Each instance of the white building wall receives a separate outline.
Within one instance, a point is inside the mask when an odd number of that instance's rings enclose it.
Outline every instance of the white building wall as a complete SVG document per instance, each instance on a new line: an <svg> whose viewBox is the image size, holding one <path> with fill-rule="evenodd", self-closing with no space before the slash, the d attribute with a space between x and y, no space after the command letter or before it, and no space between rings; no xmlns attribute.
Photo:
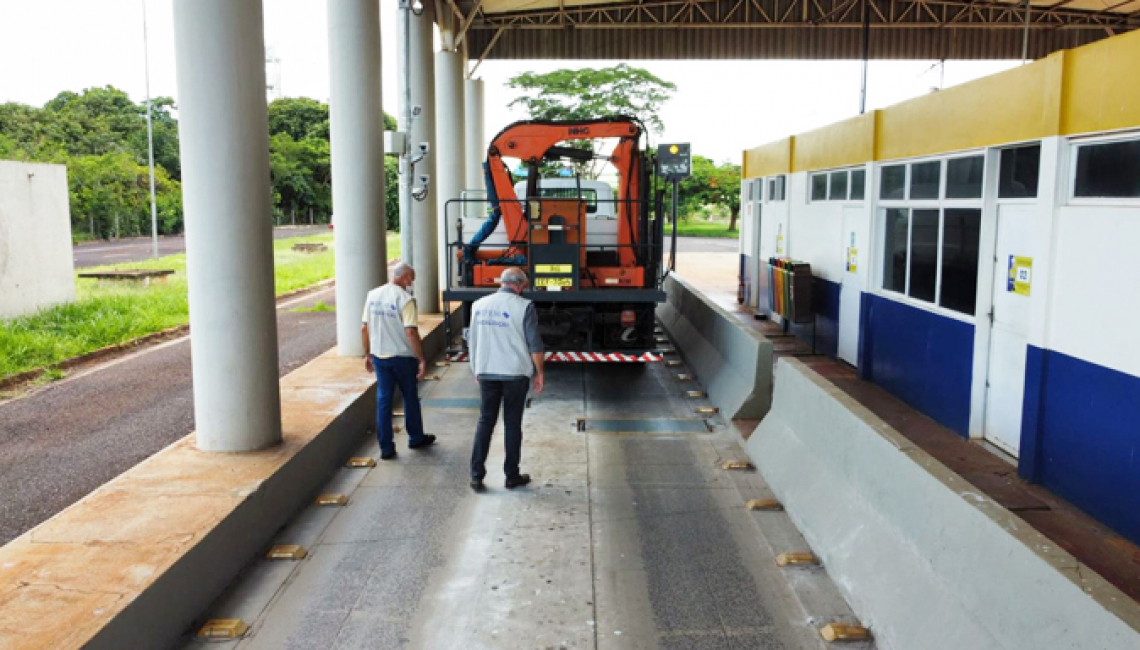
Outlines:
<svg viewBox="0 0 1140 650"><path fill-rule="evenodd" d="M67 171L63 165L0 161L0 318L10 318L30 313L52 305L73 301L76 297L70 222Z"/></svg>

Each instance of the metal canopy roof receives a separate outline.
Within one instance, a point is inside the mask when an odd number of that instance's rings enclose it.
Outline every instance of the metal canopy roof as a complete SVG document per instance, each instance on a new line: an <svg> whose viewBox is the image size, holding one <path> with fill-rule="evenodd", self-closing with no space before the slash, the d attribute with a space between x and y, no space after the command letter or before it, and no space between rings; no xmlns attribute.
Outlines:
<svg viewBox="0 0 1140 650"><path fill-rule="evenodd" d="M1026 27L1026 3L997 0L639 0L441 0L469 26L465 36L471 59L857 59L863 56L864 10L869 28L868 57L880 59L1021 59ZM1030 0L1028 54L1032 59L1140 27L1140 0Z"/></svg>

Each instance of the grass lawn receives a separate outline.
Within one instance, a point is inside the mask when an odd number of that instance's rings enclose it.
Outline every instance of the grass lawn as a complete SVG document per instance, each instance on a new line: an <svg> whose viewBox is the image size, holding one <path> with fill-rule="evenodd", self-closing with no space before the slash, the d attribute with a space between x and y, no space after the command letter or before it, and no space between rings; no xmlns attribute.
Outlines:
<svg viewBox="0 0 1140 650"><path fill-rule="evenodd" d="M717 222L696 218L692 218L688 220L680 220L677 225L677 236L698 237L739 238L739 230L727 230L728 222ZM666 223L666 236L671 232L671 224Z"/></svg>
<svg viewBox="0 0 1140 650"><path fill-rule="evenodd" d="M67 359L188 322L186 263L184 253L151 260L87 269L83 271L118 269L172 269L176 271L164 281L145 287L117 281L76 279L77 298L74 303L53 307L25 317L0 321L0 378L59 363ZM333 234L274 240L275 291L279 295L334 277ZM301 242L322 242L330 245L329 250L319 253L299 253L291 250L292 245ZM398 254L399 244L398 232L387 238L389 260Z"/></svg>

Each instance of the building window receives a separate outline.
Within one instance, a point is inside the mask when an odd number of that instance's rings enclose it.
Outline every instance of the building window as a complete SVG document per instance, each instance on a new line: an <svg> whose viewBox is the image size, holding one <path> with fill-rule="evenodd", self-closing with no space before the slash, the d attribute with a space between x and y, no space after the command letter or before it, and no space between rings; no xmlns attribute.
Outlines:
<svg viewBox="0 0 1140 650"><path fill-rule="evenodd" d="M850 187L850 200L855 201L860 201L864 200L865 192L865 169L851 170Z"/></svg>
<svg viewBox="0 0 1140 650"><path fill-rule="evenodd" d="M931 161L933 162L918 163L910 165L909 200L917 200L938 199L940 195L941 171L941 161Z"/></svg>
<svg viewBox="0 0 1140 650"><path fill-rule="evenodd" d="M906 198L905 194L906 174L906 165L894 165L883 167L881 171L881 177L880 198L884 200L902 200Z"/></svg>
<svg viewBox="0 0 1140 650"><path fill-rule="evenodd" d="M934 302L936 297L937 272L938 264L939 209L917 209L911 211L911 225L909 277L907 296L928 302Z"/></svg>
<svg viewBox="0 0 1140 650"><path fill-rule="evenodd" d="M781 175L779 176L771 177L768 181L768 201L781 201L785 200L785 176Z"/></svg>
<svg viewBox="0 0 1140 650"><path fill-rule="evenodd" d="M982 195L984 164L984 156L978 155L962 158L957 158L947 161L946 198L951 199L980 199Z"/></svg>
<svg viewBox="0 0 1140 650"><path fill-rule="evenodd" d="M883 270L883 289L902 293L906 292L906 281L909 241L909 210L902 208L894 208L886 210Z"/></svg>
<svg viewBox="0 0 1140 650"><path fill-rule="evenodd" d="M940 264L941 274L941 286L938 305L969 315L975 314L976 303L981 216L981 209L945 209L943 217L944 222Z"/></svg>
<svg viewBox="0 0 1140 650"><path fill-rule="evenodd" d="M1121 141L1082 145L1077 149L1076 175L1073 196L1081 198L1140 198L1140 140Z"/></svg>
<svg viewBox="0 0 1140 650"><path fill-rule="evenodd" d="M1038 190L1040 159L1041 147L1039 143L1034 145L1005 149L1000 152L1000 170L999 177L998 198L1036 198Z"/></svg>
<svg viewBox="0 0 1140 650"><path fill-rule="evenodd" d="M828 197L828 174L813 174L811 177L811 201L825 201Z"/></svg>
<svg viewBox="0 0 1140 650"><path fill-rule="evenodd" d="M889 165L880 168L883 233L882 289L937 307L972 316L976 311L981 213L985 163L984 156L975 154L946 159Z"/></svg>
<svg viewBox="0 0 1140 650"><path fill-rule="evenodd" d="M829 174L829 193L828 198L833 201L838 200L842 201L847 199L848 179L848 171L838 171Z"/></svg>

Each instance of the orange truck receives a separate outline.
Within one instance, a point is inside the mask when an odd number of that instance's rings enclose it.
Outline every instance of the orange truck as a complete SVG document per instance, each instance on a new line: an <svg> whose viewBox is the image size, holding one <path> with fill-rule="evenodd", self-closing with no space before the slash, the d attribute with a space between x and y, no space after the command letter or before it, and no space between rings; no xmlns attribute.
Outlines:
<svg viewBox="0 0 1140 650"><path fill-rule="evenodd" d="M465 236L461 225L449 240L449 285L444 292L445 303L461 303L465 327L470 321L470 305L497 288L502 269L515 265L526 271L532 284L523 295L535 302L543 340L558 361L653 361L655 306L666 298L661 286L664 274L663 186L658 182L654 155L641 148L645 129L635 118L613 117L584 121L522 121L508 126L492 140L484 167L487 195L477 208L485 220L474 235ZM616 169L616 192L594 192L597 181L540 178L543 169L565 172L564 161L585 164L601 160ZM513 157L525 171L525 195L516 195L517 183L506 162ZM448 212L472 212L464 199L448 202Z"/></svg>

